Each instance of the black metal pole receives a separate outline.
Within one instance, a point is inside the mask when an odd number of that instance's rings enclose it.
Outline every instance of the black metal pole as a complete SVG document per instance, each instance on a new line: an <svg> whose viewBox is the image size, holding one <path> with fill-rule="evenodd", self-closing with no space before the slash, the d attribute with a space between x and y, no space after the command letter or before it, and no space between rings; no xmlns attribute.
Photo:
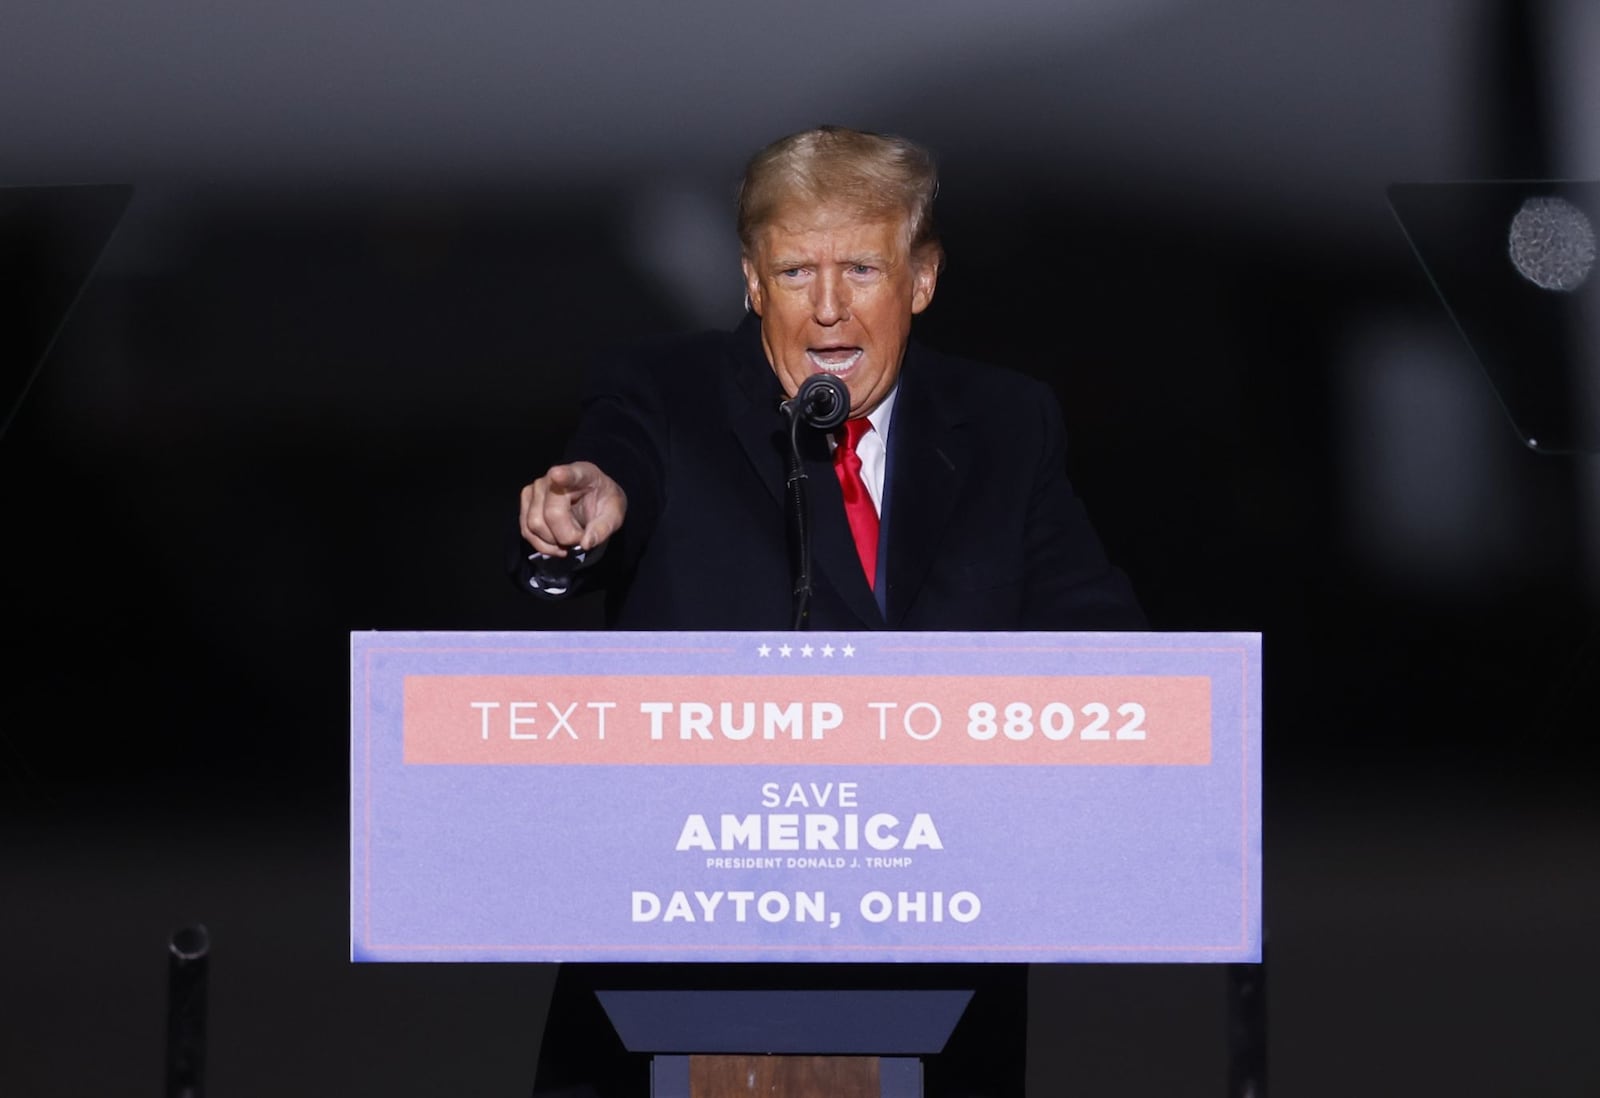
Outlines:
<svg viewBox="0 0 1600 1098"><path fill-rule="evenodd" d="M179 929L169 940L168 1001L166 1044L166 1098L203 1098L206 1051L206 1031L209 934L205 926L199 924Z"/></svg>
<svg viewBox="0 0 1600 1098"><path fill-rule="evenodd" d="M1227 965L1228 1035L1229 1057L1228 1098L1267 1098L1267 986L1266 947L1263 941L1262 961L1258 963L1235 963Z"/></svg>

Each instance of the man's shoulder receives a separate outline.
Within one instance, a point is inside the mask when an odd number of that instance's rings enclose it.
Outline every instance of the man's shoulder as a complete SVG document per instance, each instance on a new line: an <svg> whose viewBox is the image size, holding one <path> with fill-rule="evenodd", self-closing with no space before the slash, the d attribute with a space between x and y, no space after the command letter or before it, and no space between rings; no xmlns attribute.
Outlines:
<svg viewBox="0 0 1600 1098"><path fill-rule="evenodd" d="M702 400L706 391L719 386L728 369L727 364L737 358L738 332L709 330L615 340L600 347L587 366L585 390L588 400L620 398L665 405Z"/></svg>
<svg viewBox="0 0 1600 1098"><path fill-rule="evenodd" d="M914 344L913 358L903 376L909 383L950 409L964 411L968 417L984 417L990 414L1015 414L1019 408L1041 401L1056 403L1055 394L1046 383L1016 368L951 354L919 344Z"/></svg>
<svg viewBox="0 0 1600 1098"><path fill-rule="evenodd" d="M699 331L652 335L611 342L599 353L602 360L648 368L664 363L714 363L728 351L737 335L735 331L709 329Z"/></svg>

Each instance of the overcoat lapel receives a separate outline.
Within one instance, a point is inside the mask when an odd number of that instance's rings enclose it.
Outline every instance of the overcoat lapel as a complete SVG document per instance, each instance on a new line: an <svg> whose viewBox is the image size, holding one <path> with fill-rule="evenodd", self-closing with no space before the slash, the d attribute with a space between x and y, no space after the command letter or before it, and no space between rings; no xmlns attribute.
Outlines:
<svg viewBox="0 0 1600 1098"><path fill-rule="evenodd" d="M931 564L956 513L970 466L969 435L962 427L963 410L917 369L917 351L914 345L908 348L890 429L885 538L887 542L886 593L887 621L890 628L900 627L923 585Z"/></svg>
<svg viewBox="0 0 1600 1098"><path fill-rule="evenodd" d="M747 317L730 339L723 367L723 394L729 423L751 464L753 473L781 506L783 501L787 443L783 429L784 424L779 406L783 395L776 377L766 362L759 338L759 324L753 315Z"/></svg>

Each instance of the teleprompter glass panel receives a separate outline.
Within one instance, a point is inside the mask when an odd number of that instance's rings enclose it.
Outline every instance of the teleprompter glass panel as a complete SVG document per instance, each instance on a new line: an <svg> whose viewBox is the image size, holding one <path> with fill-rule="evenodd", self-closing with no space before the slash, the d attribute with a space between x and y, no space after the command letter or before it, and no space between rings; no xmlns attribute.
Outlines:
<svg viewBox="0 0 1600 1098"><path fill-rule="evenodd" d="M38 375L74 303L78 300L132 195L130 185L85 185L0 188L0 437L4 433Z"/></svg>
<svg viewBox="0 0 1600 1098"><path fill-rule="evenodd" d="M1600 182L1534 180L1395 184L1387 188L1390 204L1437 293L1486 373L1516 432L1530 448L1546 453L1600 452L1600 273L1596 273L1596 227L1600 225Z"/></svg>

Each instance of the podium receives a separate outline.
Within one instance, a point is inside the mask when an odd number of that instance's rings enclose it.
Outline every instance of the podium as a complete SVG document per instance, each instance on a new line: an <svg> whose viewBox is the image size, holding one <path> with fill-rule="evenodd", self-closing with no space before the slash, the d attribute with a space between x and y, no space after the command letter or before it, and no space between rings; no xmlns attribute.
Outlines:
<svg viewBox="0 0 1600 1098"><path fill-rule="evenodd" d="M572 1058L606 1059L609 1048L644 1063L653 1096L763 1094L921 1095L967 1013L979 984L1017 980L1026 963L1121 962L1255 963L1260 955L1260 636L1255 634L356 633L352 635L351 960L564 962L563 972L604 971L571 1030L588 1043ZM1021 1025L1001 1023L1000 1070L1020 1075Z"/></svg>

